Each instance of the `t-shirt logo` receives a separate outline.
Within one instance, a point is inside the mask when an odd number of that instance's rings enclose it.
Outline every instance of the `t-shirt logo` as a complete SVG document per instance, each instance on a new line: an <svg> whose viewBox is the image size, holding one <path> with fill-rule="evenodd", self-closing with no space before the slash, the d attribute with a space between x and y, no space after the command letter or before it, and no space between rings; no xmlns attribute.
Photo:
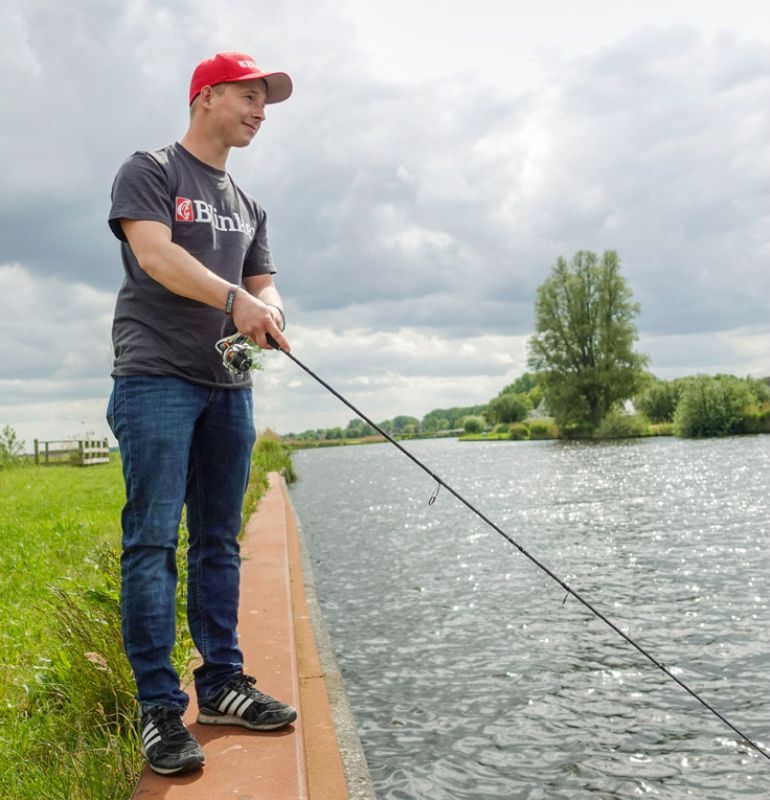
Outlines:
<svg viewBox="0 0 770 800"><path fill-rule="evenodd" d="M223 214L212 204L200 199L193 199L177 196L175 200L176 213L175 220L179 222L190 223L200 223L212 225L215 230L223 232L237 232L245 234L250 238L254 236L256 230L246 219L242 219L239 213L232 211L228 214Z"/></svg>
<svg viewBox="0 0 770 800"><path fill-rule="evenodd" d="M194 222L194 216L193 207L191 199L177 196L176 199L176 221L189 222Z"/></svg>

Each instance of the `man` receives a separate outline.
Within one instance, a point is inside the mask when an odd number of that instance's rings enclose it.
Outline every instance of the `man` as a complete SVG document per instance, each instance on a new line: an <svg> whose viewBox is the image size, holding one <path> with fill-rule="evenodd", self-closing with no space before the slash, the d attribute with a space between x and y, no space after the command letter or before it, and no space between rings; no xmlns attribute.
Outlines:
<svg viewBox="0 0 770 800"><path fill-rule="evenodd" d="M236 724L255 730L275 729L293 722L296 710L254 689L255 678L243 673L243 655L237 644L240 557L237 538L255 436L250 375L230 374L214 344L237 330L268 349L267 335L288 352L281 300L272 278L274 269L268 244L265 212L224 170L231 147L248 147L265 119L265 105L288 99L293 84L285 72L264 73L246 53L221 53L200 63L193 73L190 89L190 126L181 141L159 150L135 153L121 167L114 181L109 225L120 242L125 278L118 295L113 326L114 384L107 411L108 422L120 445L127 499L123 512L121 613L124 646L136 680L142 750L154 771L170 775L203 766L204 753L181 719L189 700L169 659L175 640L176 547L182 508L186 504L189 536L188 622L203 663L194 672L200 724Z"/></svg>

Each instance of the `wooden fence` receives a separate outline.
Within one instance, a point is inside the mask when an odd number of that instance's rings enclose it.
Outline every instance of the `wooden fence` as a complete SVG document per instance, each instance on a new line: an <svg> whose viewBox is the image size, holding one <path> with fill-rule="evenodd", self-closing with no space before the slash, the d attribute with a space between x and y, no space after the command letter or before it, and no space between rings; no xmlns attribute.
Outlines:
<svg viewBox="0 0 770 800"><path fill-rule="evenodd" d="M62 464L68 464L80 466L86 466L110 462L108 442L107 438L98 440L53 440L43 441L35 439L34 446L35 463L47 465Z"/></svg>

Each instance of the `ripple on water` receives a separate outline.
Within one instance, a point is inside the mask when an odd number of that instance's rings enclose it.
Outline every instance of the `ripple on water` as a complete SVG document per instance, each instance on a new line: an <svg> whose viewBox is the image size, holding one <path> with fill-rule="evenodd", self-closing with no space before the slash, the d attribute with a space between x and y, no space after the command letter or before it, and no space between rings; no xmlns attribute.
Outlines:
<svg viewBox="0 0 770 800"><path fill-rule="evenodd" d="M317 588L380 800L423 800L509 798L704 798L767 797L767 766L689 697L571 598L530 563L445 492L429 507L435 484L392 448L372 446L301 451L295 457L300 480L291 491L313 558ZM469 446L446 440L408 443L413 452L676 673L762 741L770 742L770 706L766 687L770 655L769 549L770 521L770 436L699 442L660 439L601 446L551 442Z"/></svg>

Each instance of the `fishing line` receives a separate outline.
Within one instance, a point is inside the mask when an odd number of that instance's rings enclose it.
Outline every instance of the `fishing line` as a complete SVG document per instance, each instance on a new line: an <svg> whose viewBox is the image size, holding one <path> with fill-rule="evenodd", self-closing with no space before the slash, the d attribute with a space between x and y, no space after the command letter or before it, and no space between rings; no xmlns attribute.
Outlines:
<svg viewBox="0 0 770 800"><path fill-rule="evenodd" d="M279 350L342 402L424 471L438 484L429 501L431 505L437 499L439 488L443 487L545 573L562 587L567 593L563 604L570 595L613 630L667 676L676 683L756 751L770 761L770 754L731 722L626 633L532 554L473 505L386 432L337 391L290 352L282 350L271 336L267 333L267 341L274 348Z"/></svg>

